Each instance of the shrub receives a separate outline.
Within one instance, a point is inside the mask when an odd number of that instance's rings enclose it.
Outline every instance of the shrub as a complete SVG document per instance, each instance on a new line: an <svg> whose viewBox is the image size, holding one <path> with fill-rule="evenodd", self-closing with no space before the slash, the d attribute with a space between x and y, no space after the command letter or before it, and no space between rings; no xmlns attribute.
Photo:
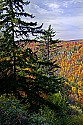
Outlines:
<svg viewBox="0 0 83 125"><path fill-rule="evenodd" d="M3 94L0 98L0 124L3 125L27 125L28 122L29 124L29 119L27 117L27 113L28 115L27 111L24 110L24 106L21 104L19 100L18 100L12 96L7 97L4 95ZM29 118L29 115L28 116Z"/></svg>
<svg viewBox="0 0 83 125"><path fill-rule="evenodd" d="M83 125L83 115L77 115L79 116L74 115L72 116L71 116L68 118L67 125Z"/></svg>
<svg viewBox="0 0 83 125"><path fill-rule="evenodd" d="M51 95L50 94L49 100L56 105L56 106L59 110L58 109L59 114L57 115L63 115L63 116L67 114L68 109L68 107L69 109L67 100L63 95L62 97L61 93L56 93Z"/></svg>
<svg viewBox="0 0 83 125"><path fill-rule="evenodd" d="M82 113L81 115L68 115L64 114L64 112L61 113L63 114L58 115L60 114L57 115L56 111L51 110L50 108L45 106L41 107L41 108L38 113L33 113L35 112L30 113L26 110L25 109L25 105L21 104L20 101L15 98L16 97L11 96L7 97L4 95L3 94L0 98L0 125L83 125L83 117ZM63 104L61 101L59 102L60 106ZM58 100L56 101L58 105ZM60 97L61 99L61 94ZM62 103L61 105L60 103ZM65 108L61 108L63 109ZM61 110L63 111L65 110Z"/></svg>
<svg viewBox="0 0 83 125"><path fill-rule="evenodd" d="M58 119L56 117L55 112L48 107L44 106L42 107L41 108L38 113L39 114L34 114L33 117L32 123L35 122L33 123L37 123L32 125L60 125Z"/></svg>

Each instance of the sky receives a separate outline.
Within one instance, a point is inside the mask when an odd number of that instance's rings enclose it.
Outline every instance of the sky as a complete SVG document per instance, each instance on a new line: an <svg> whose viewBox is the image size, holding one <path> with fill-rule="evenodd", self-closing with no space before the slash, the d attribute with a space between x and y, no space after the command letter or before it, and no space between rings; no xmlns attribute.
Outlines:
<svg viewBox="0 0 83 125"><path fill-rule="evenodd" d="M27 12L31 13L32 14L35 16L33 19L29 19L32 21L37 22L38 25L41 25L43 22L43 28L48 29L48 26L51 25L54 30L55 32L56 30L56 34L55 38L57 39L64 40L83 39L83 0L30 0L30 4L25 8Z"/></svg>

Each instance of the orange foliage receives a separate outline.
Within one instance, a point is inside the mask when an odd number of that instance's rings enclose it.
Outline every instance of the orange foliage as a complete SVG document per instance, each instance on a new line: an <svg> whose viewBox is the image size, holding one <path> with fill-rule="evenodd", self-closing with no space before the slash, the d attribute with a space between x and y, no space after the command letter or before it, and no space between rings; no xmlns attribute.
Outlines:
<svg viewBox="0 0 83 125"><path fill-rule="evenodd" d="M60 45L63 46L59 49L60 48L56 49L57 54L58 55L54 56L53 61L56 61L57 65L58 63L61 68L60 70L59 68L59 72L56 71L57 74L58 72L60 76L62 76L68 80L70 82L65 82L65 84L69 84L70 85L72 89L72 93L74 93L75 95L75 93L81 97L82 97L83 93L82 91L83 79L83 40L80 40L76 41L63 41L59 43L58 44L59 47ZM35 50L35 51L39 49L37 45L40 43L32 43L34 44L29 44L31 49ZM51 54L53 54L55 53L51 51Z"/></svg>
<svg viewBox="0 0 83 125"><path fill-rule="evenodd" d="M61 77L62 76L64 77L69 81L69 85L70 84L72 88L72 92L78 92L76 93L81 97L83 93L82 91L83 79L83 41L79 41L81 40L77 41L73 41L65 42L63 41L62 43L63 45L61 49L60 56L59 58L59 56L55 57L59 60L61 60L59 63L60 66L62 67L59 73ZM77 91L76 90L77 88Z"/></svg>

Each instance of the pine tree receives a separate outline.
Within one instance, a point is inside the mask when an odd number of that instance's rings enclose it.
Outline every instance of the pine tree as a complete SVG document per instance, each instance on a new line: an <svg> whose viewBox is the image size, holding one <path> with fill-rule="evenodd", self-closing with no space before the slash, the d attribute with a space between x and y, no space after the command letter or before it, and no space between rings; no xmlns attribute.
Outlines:
<svg viewBox="0 0 83 125"><path fill-rule="evenodd" d="M17 68L16 70L17 60L17 54L18 56L17 52L17 50L19 54L20 53L19 50L20 52L20 47L17 45L16 40L21 41L21 40L28 41L29 37L29 34L35 35L33 34L42 32L40 30L42 26L42 25L38 27L37 26L37 22L33 22L23 21L22 19L23 17L30 18L28 17L33 18L33 15L30 14L25 12L24 7L25 6L29 4L31 2L20 0L0 0L0 30L3 34L3 38L0 38L0 60L1 58L0 63L1 63L0 66L0 77L4 79L5 81L9 79L8 76L8 74L13 74L11 75L12 77L12 81L15 82L16 82L16 76ZM8 86L10 86L9 84Z"/></svg>
<svg viewBox="0 0 83 125"><path fill-rule="evenodd" d="M34 90L33 88L34 92L39 92L36 94L38 94L45 99L44 96L59 92L60 90L62 93L63 89L62 91L63 83L63 79L57 76L55 72L56 72L56 69L61 68L57 65L59 64L56 64L56 61L52 59L56 56L57 52L57 47L56 43L60 42L59 40L55 40L51 39L55 36L55 33L51 27L51 24L46 31L45 29L40 37L38 37L39 42L38 43L38 49L39 47L37 54L38 59L37 60L38 66L37 64L38 68L37 68L35 73L36 75L36 80L35 78L36 85ZM48 102L47 104L49 105L49 103L51 108L52 105ZM36 90L38 91L35 91Z"/></svg>
<svg viewBox="0 0 83 125"><path fill-rule="evenodd" d="M40 37L41 40L40 41L38 46L39 46L38 54L39 58L39 61L40 59L43 63L47 63L46 67L45 65L41 65L43 73L44 73L48 76L50 76L52 74L53 75L57 68L60 68L56 63L55 59L53 62L53 58L57 55L57 43L61 42L57 39L58 40L53 40L53 37L56 35L53 29L53 27L52 29L50 24L47 30L44 30L44 31Z"/></svg>

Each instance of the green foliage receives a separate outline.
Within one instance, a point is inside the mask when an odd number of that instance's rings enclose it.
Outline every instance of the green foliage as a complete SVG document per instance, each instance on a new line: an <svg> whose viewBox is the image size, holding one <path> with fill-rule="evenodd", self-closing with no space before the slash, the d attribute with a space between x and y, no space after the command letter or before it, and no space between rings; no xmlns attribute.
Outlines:
<svg viewBox="0 0 83 125"><path fill-rule="evenodd" d="M58 108L59 106L58 110L59 109L58 111L59 115L65 116L67 113L69 108L68 103L65 97L61 95L60 91L59 93L51 94L49 97L49 99L52 103L53 101L53 105L54 103Z"/></svg>
<svg viewBox="0 0 83 125"><path fill-rule="evenodd" d="M1 0L0 3L0 30L2 34L3 32L3 36L4 37L0 38L0 92L3 93L9 93L10 91L14 91L14 94L18 88L19 85L17 84L19 83L17 79L21 79L18 77L23 77L27 75L25 74L31 75L29 70L23 70L23 68L29 68L34 69L34 66L33 68L32 63L35 63L34 56L31 49L27 48L29 49L23 50L25 49L23 48L21 48L19 43L16 42L16 40L21 41L21 39L28 42L29 34L39 33L42 26L37 27L37 23L30 22L26 22L22 20L22 16L27 17L33 18L34 17L30 14L25 12L23 7L29 4L29 2L21 0L21 1L16 0L16 1L9 0L3 1L5 0ZM26 58L29 58L29 61L26 60ZM22 54L24 56L19 56ZM24 52L22 51L24 50ZM25 73L26 72L28 73Z"/></svg>
<svg viewBox="0 0 83 125"><path fill-rule="evenodd" d="M60 113L59 111L59 116L56 111L55 109L55 111L50 109L49 107L45 106L41 107L38 113L33 112L31 113L27 111L26 110L26 105L21 104L19 100L18 100L13 96L7 95L10 97L6 97L6 95L1 95L3 96L0 96L0 124L3 125L7 124L8 125L13 125L11 124L18 125L28 125L26 124L33 125L31 124L35 125L39 124L40 125L79 125L77 124L82 125L83 121L83 115L72 115L70 116L66 114L64 115L65 114L60 114ZM53 96L55 98L55 96L57 96L56 98L57 98L59 99L53 99L53 103L55 103L59 105L60 106L61 106L60 103L64 104L60 101L63 100L61 96L61 94L57 93L57 94ZM50 98L52 99L52 97ZM55 100L57 101L54 101Z"/></svg>
<svg viewBox="0 0 83 125"><path fill-rule="evenodd" d="M72 116L73 115L82 115L82 106L81 108L75 104L76 105L73 105L69 104L69 110Z"/></svg>
<svg viewBox="0 0 83 125"><path fill-rule="evenodd" d="M56 75L56 70L61 67L58 66L58 63L57 65L55 60L54 62L53 59L55 56L57 46L56 48L57 45L55 44L60 41L56 40L54 42L53 37L56 35L54 31L53 32L53 27L52 29L50 24L47 30L44 30L44 31L40 37L39 38L40 42L39 40L38 49L39 47L37 54L38 58L39 68L38 67L37 72L41 74L41 78L42 78L42 76L46 78L43 79L39 79L41 83L43 83L44 84L46 89L48 89L49 92L54 93L60 91L61 91L61 89L63 85L63 79L57 76Z"/></svg>
<svg viewBox="0 0 83 125"><path fill-rule="evenodd" d="M8 58L8 56L11 60L12 64L10 64L10 60L6 62L5 63L5 59L2 63L1 61L2 65L6 65L4 67L0 67L0 69L4 72L5 69L6 71L6 67L10 67L10 66L12 67L12 71L14 76L14 80L16 80L16 58L17 54L16 50L18 49L18 45L16 44L16 40L19 40L20 41L24 39L24 42L26 38L28 41L29 35L30 34L32 34L40 32L40 28L43 26L37 27L37 23L35 22L36 23L30 22L26 22L22 20L22 18L23 16L27 18L28 17L32 18L34 17L30 14L25 12L24 10L24 6L28 5L29 3L29 2L21 0L22 1L14 0L16 1L9 0L3 1L5 0L1 0L0 3L0 30L3 34L3 38L1 39L0 37L0 55L3 60L4 56Z"/></svg>
<svg viewBox="0 0 83 125"><path fill-rule="evenodd" d="M72 116L71 116L68 118L67 125L83 125L83 115L77 115L79 116L74 115Z"/></svg>
<svg viewBox="0 0 83 125"><path fill-rule="evenodd" d="M40 109L38 113L33 112L31 113L27 111L26 110L26 105L21 104L19 100L17 100L14 96L8 95L9 97L4 96L6 95L2 95L0 98L0 114L1 112L0 119L0 124L3 125L7 124L8 125L13 125L11 124L18 125L28 125L26 124L33 125L31 124L35 125L39 124L40 125L60 125L59 122L59 121L56 116L56 113L48 107L44 106L41 108Z"/></svg>
<svg viewBox="0 0 83 125"><path fill-rule="evenodd" d="M60 68L56 62L57 61L53 60L56 54L56 51L57 45L55 44L59 42L59 40L55 40L54 42L53 38L56 34L55 33L53 29L53 27L52 29L50 24L47 30L44 30L44 31L40 37L39 36L39 40L40 40L38 45L39 47L37 54L38 58L38 60L39 64L40 64L38 69L37 71L42 74L44 75L42 76L48 77L44 79L46 79L46 81L42 81L43 85L45 83L47 84L45 85L48 89L49 87L49 92L55 93L56 92L61 91L61 89L63 85L63 79L57 76L56 75L56 69L57 71L59 67ZM40 80L41 82L41 79Z"/></svg>
<svg viewBox="0 0 83 125"><path fill-rule="evenodd" d="M1 113L0 118L0 124L3 125L14 125L12 124L17 125L26 125L30 122L28 118L27 119L27 115L29 118L28 112L23 109L25 109L23 105L21 104L19 100L18 100L14 97L9 95L9 97L7 97L4 95L3 94L0 98L0 115Z"/></svg>
<svg viewBox="0 0 83 125"><path fill-rule="evenodd" d="M53 75L55 71L55 68L60 68L57 64L56 65L54 61L53 63L53 59L56 54L56 43L59 41L57 40L54 41L53 38L56 34L55 33L53 30L53 27L52 29L50 24L47 30L44 30L44 31L40 37L39 38L40 41L38 45L39 47L38 54L37 52L38 58L42 63L41 62L41 67L40 67L42 71L42 73L43 73L49 76L52 74Z"/></svg>
<svg viewBox="0 0 83 125"><path fill-rule="evenodd" d="M49 108L45 106L46 107L41 107L41 109L40 109L38 114L34 114L33 117L34 115L34 119L32 120L36 121L37 124L42 125L59 125L59 123L54 113L54 111Z"/></svg>

